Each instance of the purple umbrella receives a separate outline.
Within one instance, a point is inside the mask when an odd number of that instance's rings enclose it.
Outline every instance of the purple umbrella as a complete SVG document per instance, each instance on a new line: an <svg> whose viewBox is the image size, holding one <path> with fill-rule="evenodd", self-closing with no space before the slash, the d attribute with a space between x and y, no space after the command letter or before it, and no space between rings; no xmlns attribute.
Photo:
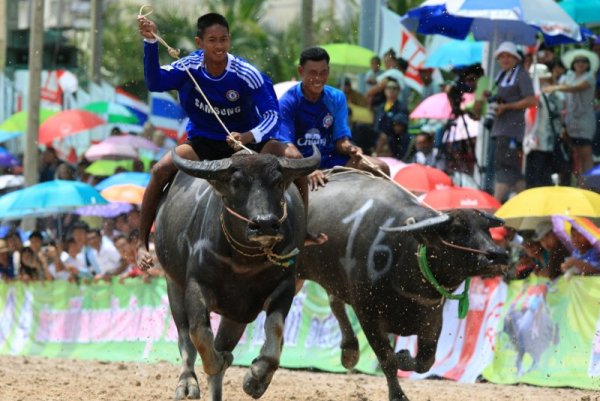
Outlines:
<svg viewBox="0 0 600 401"><path fill-rule="evenodd" d="M11 167L20 165L20 163L18 159L6 149L4 147L0 147L0 167Z"/></svg>
<svg viewBox="0 0 600 401"><path fill-rule="evenodd" d="M133 205L128 203L116 202L112 202L105 205L94 205L81 207L76 209L74 213L85 216L94 216L108 218L113 218L122 214L127 213L133 209Z"/></svg>

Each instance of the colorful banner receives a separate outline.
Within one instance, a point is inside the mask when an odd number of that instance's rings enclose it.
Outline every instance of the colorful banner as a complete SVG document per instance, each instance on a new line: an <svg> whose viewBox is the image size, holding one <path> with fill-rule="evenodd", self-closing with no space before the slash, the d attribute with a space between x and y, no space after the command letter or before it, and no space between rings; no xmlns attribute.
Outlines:
<svg viewBox="0 0 600 401"><path fill-rule="evenodd" d="M484 377L491 382L504 384L525 383L543 386L559 387L566 386L587 389L600 389L600 277L576 277L572 276L551 282L546 279L532 277L526 280L510 282L507 301L503 309L497 336L493 361L483 372Z"/></svg>

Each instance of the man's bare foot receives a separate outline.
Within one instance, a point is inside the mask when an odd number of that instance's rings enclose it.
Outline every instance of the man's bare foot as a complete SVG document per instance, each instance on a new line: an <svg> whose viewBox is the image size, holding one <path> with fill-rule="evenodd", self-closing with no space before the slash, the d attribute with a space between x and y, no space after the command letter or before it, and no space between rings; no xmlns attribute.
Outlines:
<svg viewBox="0 0 600 401"><path fill-rule="evenodd" d="M146 271L154 266L154 261L152 257L148 251L144 250L139 250L137 256L137 263L139 267L142 271Z"/></svg>
<svg viewBox="0 0 600 401"><path fill-rule="evenodd" d="M319 233L318 235L312 234L314 233L307 232L305 237L304 246L310 246L321 245L328 241L328 236L324 233Z"/></svg>

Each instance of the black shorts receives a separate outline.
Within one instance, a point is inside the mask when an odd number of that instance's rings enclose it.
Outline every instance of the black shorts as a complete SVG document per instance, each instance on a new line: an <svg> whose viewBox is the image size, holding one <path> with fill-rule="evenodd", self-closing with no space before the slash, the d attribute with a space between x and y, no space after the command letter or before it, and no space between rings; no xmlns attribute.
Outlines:
<svg viewBox="0 0 600 401"><path fill-rule="evenodd" d="M587 146L592 146L592 142L593 143L591 139L583 138L569 137L569 141L572 146L582 147Z"/></svg>
<svg viewBox="0 0 600 401"><path fill-rule="evenodd" d="M185 142L192 147L200 160L217 160L231 157L235 153L234 149L229 146L225 140L215 140L202 137L197 137L195 138L189 139ZM259 153L265 143L260 143L258 144L247 144L245 146Z"/></svg>
<svg viewBox="0 0 600 401"><path fill-rule="evenodd" d="M522 172L522 156L523 158L522 144L512 137L495 137L496 144L495 149L494 160L495 178L497 182L512 185L516 184L517 181L525 179Z"/></svg>

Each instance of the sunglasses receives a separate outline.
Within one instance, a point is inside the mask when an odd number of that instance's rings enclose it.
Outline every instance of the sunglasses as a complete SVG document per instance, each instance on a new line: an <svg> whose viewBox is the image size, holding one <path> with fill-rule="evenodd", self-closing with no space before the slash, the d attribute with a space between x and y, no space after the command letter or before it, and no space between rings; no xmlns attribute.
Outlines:
<svg viewBox="0 0 600 401"><path fill-rule="evenodd" d="M398 90L401 89L397 86L386 86L386 89L394 90Z"/></svg>
<svg viewBox="0 0 600 401"><path fill-rule="evenodd" d="M589 60L587 59L576 59L575 58L574 63L589 63Z"/></svg>

